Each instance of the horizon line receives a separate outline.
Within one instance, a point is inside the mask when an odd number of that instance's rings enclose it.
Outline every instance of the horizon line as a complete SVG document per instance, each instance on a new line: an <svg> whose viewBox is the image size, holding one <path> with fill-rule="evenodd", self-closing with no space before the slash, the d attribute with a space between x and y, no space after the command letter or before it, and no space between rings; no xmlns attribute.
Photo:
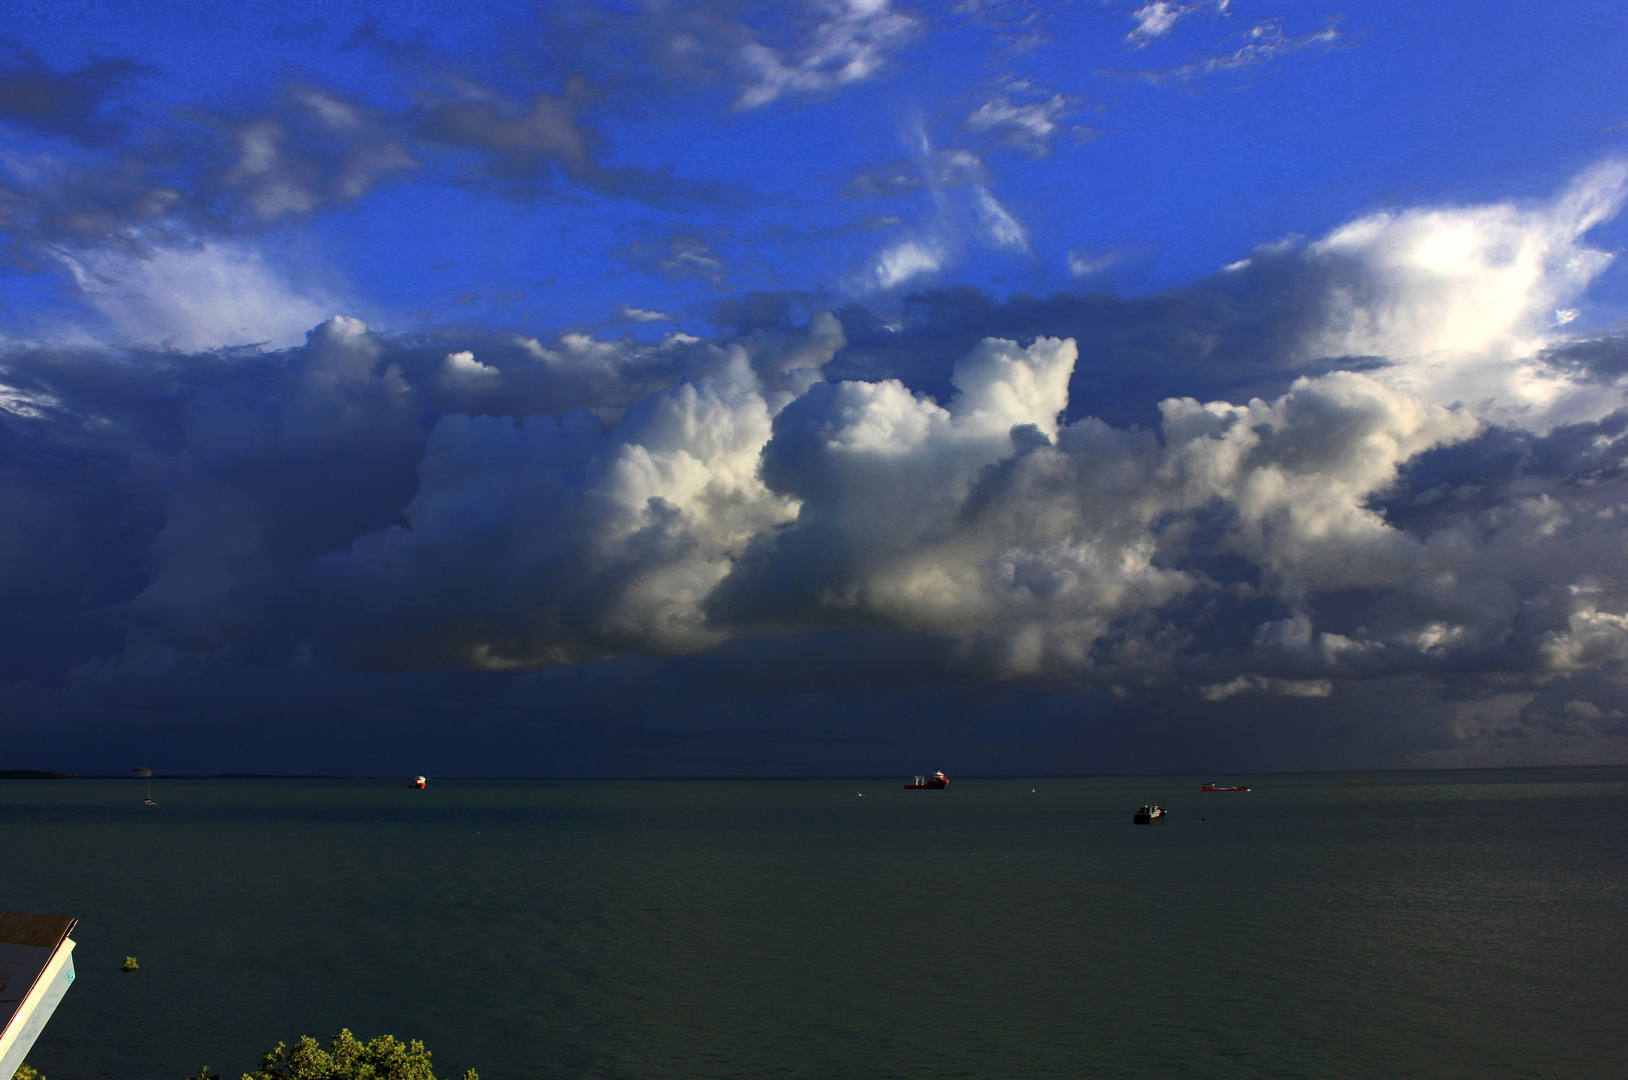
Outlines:
<svg viewBox="0 0 1628 1080"><path fill-rule="evenodd" d="M1138 772L1054 773L966 773L950 779L983 780L1097 779L1151 777L1195 777L1211 775L1241 775L1264 776L1390 774L1450 772L1505 772L1523 770L1560 770L1628 767L1628 761L1595 763L1324 769L1190 769ZM439 778L446 782L605 782L838 781L871 781L899 779L904 773L833 774L817 773L722 773L718 774L563 775L450 775ZM394 781L408 779L420 774L359 775L339 774L230 772L212 773L154 773L146 778L124 773L71 773L59 770L23 769L0 769L0 780L282 780Z"/></svg>

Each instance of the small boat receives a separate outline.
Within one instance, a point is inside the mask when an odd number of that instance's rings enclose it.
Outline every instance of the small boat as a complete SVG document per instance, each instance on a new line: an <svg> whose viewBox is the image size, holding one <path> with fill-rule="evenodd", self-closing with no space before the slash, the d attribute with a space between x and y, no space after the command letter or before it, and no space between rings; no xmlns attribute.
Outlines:
<svg viewBox="0 0 1628 1080"><path fill-rule="evenodd" d="M1245 785L1229 786L1218 786L1212 782L1203 785L1200 791L1207 792L1247 792L1251 790L1249 786Z"/></svg>
<svg viewBox="0 0 1628 1080"><path fill-rule="evenodd" d="M1151 804L1146 804L1138 808L1133 817L1133 823L1144 824L1163 820L1166 816L1166 811L1162 806Z"/></svg>
<svg viewBox="0 0 1628 1080"><path fill-rule="evenodd" d="M943 772L939 771L927 777L919 776L914 777L912 782L904 785L904 789L945 789L948 784L948 779Z"/></svg>
<svg viewBox="0 0 1628 1080"><path fill-rule="evenodd" d="M424 789L427 785L427 781L425 777L421 775L415 777L410 786L415 789Z"/></svg>

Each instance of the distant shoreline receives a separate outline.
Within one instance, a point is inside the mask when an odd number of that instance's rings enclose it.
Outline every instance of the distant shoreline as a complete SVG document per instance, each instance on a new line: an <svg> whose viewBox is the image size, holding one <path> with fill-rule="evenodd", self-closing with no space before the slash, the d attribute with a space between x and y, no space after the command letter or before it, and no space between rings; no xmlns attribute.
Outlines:
<svg viewBox="0 0 1628 1080"><path fill-rule="evenodd" d="M1475 766L1452 767L1273 770L1229 769L1187 769L1182 771L1042 774L1038 773L954 774L957 780L1039 780L1165 778L1225 776L1302 776L1453 773L1505 773L1523 771L1564 771L1628 767L1628 762L1584 764ZM882 781L897 779L902 773L840 774L738 774L662 775L444 776L441 782L695 782ZM366 781L393 782L409 778L405 775L372 775L298 774L229 772L210 774L153 774L153 780L251 780ZM70 773L57 770L13 769L0 770L0 780L133 780L129 774Z"/></svg>

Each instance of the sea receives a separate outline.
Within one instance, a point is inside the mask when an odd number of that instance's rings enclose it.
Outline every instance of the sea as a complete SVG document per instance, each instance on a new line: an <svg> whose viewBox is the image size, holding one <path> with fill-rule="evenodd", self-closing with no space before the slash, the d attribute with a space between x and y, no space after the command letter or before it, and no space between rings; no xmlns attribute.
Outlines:
<svg viewBox="0 0 1628 1080"><path fill-rule="evenodd" d="M905 791L902 778L781 780L436 781L420 792L400 780L154 780L149 808L144 780L0 781L0 909L77 916L77 979L28 1059L51 1080L184 1080L205 1066L234 1080L277 1043L350 1031L424 1041L442 1078L475 1068L482 1078L990 1078L1613 1078L1628 1077L1628 767L1216 777L1252 785L1249 793L1201 793L1201 776L954 779L945 791ZM1135 826L1131 814L1145 801L1168 807L1168 821Z"/></svg>

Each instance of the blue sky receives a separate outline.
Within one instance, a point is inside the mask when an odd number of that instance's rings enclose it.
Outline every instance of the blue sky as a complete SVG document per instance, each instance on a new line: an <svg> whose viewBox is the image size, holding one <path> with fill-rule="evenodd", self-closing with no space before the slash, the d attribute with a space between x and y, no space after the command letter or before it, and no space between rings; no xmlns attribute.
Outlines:
<svg viewBox="0 0 1628 1080"><path fill-rule="evenodd" d="M649 3L319 5L49 3L10 9L0 32L0 492L11 512L0 546L8 730L32 762L87 769L130 754L173 758L177 768L407 769L432 747L464 773L560 772L921 769L924 754L962 771L1623 760L1628 593L1614 527L1628 290L1623 268L1628 21L1612 3L1340 4L1246 0L1058 3ZM302 734L295 712L348 735L330 744ZM400 761L375 749L399 725Z"/></svg>
<svg viewBox="0 0 1628 1080"><path fill-rule="evenodd" d="M868 302L897 289L965 281L1001 294L1097 287L1138 294L1189 282L1291 233L1318 235L1365 211L1401 204L1540 196L1626 140L1621 20L1609 5L1367 5L1357 10L1308 3L1166 4L1163 22L1146 5L1082 4L899 7L639 5L321 6L292 19L283 5L41 5L12 19L8 38L54 71L72 73L102 57L127 57L141 65L109 85L97 113L111 134L97 147L11 129L12 169L27 172L42 160L94 168L116 155L162 144L152 179L185 182L230 169L231 131L259 118L310 119L290 94L314 89L363 110L402 156L357 181L364 194L329 194L317 210L230 207L266 256L325 273L324 287L396 330L475 322L547 330L604 324L627 303L701 327L719 295L773 288ZM560 98L575 79L574 121L603 171L642 170L645 199L615 193L640 183L572 178L543 158L504 165L501 153L411 137L426 103L483 94L516 114L538 93ZM839 51L801 85L772 85L738 57L755 44L792 69L828 42ZM934 251L938 270L877 279L877 259L912 240ZM924 180L934 153L947 174L939 205ZM7 305L16 330L38 332L36 313ZM993 235L989 213L1011 215L1007 240ZM865 178L895 180L894 191L866 191ZM36 298L47 281L8 281ZM682 65L671 54L709 32ZM980 210L972 179L999 211ZM674 262L674 236L691 259Z"/></svg>

